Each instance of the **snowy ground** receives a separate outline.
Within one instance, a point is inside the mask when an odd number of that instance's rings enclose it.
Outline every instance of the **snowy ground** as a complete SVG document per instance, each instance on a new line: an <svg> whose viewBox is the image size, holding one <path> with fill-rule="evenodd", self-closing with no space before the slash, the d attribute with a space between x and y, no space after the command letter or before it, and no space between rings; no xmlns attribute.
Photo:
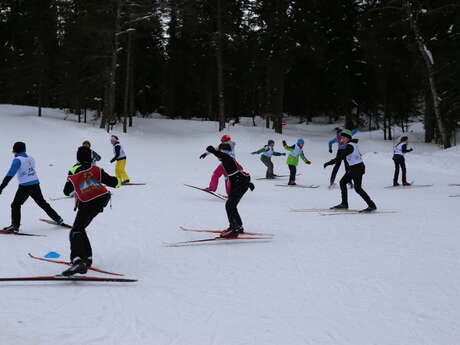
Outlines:
<svg viewBox="0 0 460 345"><path fill-rule="evenodd" d="M330 167L326 172L321 165L331 158L326 143L333 133L333 126L288 124L283 137L261 127L233 126L227 131L236 141L238 159L254 177L264 176L264 168L257 157L249 155L272 137L280 151L282 137L292 144L298 136L306 139L306 154L313 166L300 165L298 183L321 184L319 189L291 189L273 186L278 182L256 181L256 190L244 197L239 207L247 230L277 234L271 243L227 244L174 248L162 246L162 242L203 238L209 235L178 232L177 226L223 228L227 225L223 202L204 193L183 187L183 183L205 186L217 162L214 158L197 159L206 146L219 142L215 123L159 119L137 120L127 136L116 130L128 154L127 169L132 181L147 182L148 186L120 188L114 191L113 206L95 219L89 230L94 252L94 266L123 273L140 280L133 284L67 283L0 283L0 344L121 345L242 345L317 344L343 345L447 345L460 344L460 275L458 215L459 198L448 198L449 194L460 194L460 187L447 187L448 183L459 183L460 151L457 147L443 152L433 145L414 143L415 151L407 156L409 178L419 184L435 183L433 187L408 190L383 189L393 181L392 143L382 141L379 132L358 134L366 165L365 187L380 209L401 210L395 214L322 216L315 214L290 212L290 208L328 207L339 202L339 190L327 190ZM7 172L13 141L24 140L31 155L35 157L43 191L46 196L60 196L68 168L74 163L76 149L85 138L91 140L94 148L103 158L101 166L112 173L114 168L109 162L112 153L108 135L96 126L76 123L57 110L45 110L43 119L36 117L34 108L0 105L0 171ZM1 236L0 276L47 275L57 273L65 267L29 260L28 251L41 256L52 250L68 256L68 231L38 222L43 212L30 200L23 208L22 231L44 234L49 237L35 238ZM13 180L0 197L1 224L9 225L10 205L18 183ZM52 204L69 223L74 217L72 200L62 200ZM362 208L364 203L351 190L349 207ZM288 173L283 157L274 159L277 173Z"/></svg>

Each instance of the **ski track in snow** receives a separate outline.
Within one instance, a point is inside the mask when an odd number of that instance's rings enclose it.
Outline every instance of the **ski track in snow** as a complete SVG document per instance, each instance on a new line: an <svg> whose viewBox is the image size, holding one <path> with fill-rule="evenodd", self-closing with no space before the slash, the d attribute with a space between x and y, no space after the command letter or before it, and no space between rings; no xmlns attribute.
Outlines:
<svg viewBox="0 0 460 345"><path fill-rule="evenodd" d="M275 233L274 241L262 243L244 243L164 248L161 243L213 237L209 234L177 231L180 225L195 228L223 228L227 225L223 201L183 186L183 182L205 187L217 162L216 158L197 159L207 145L218 143L217 124L208 122L158 119L135 119L134 126L126 136L116 128L128 156L127 171L133 182L146 182L147 186L128 186L113 190L112 204L87 228L94 250L94 266L139 279L135 284L67 282L0 283L0 344L121 345L242 345L315 344L346 345L453 345L460 339L460 298L458 208L460 200L447 197L460 187L448 187L447 183L460 183L460 147L442 151L435 146L417 142L411 144L416 150L407 155L408 178L419 184L434 183L433 187L408 190L385 189L393 180L392 142L384 142L378 132L357 134L366 165L365 187L380 209L401 210L398 214L320 216L316 213L293 213L290 208L320 208L338 204L340 190L327 188L331 167L323 170L322 163L335 157L327 152L327 140L333 136L334 125L287 125L283 137L263 128L243 125L228 128L227 132L235 141L238 160L254 178L264 176L266 170L257 156L249 155L272 138L280 152L282 138L292 145L298 136L306 138L305 155L314 163L310 166L300 163L298 183L321 185L316 189L287 189L274 187L275 181L255 181L256 190L245 195L239 208L248 231ZM113 174L112 151L108 134L93 124L79 124L58 110L45 109L43 118L36 117L36 108L0 105L2 124L0 128L0 173L6 173L12 159L11 146L17 140L27 142L28 152L37 160L37 169L45 197L61 195L68 169L74 164L76 148L87 138L102 157L101 167ZM23 207L22 231L48 235L42 238L3 236L0 254L1 276L47 275L61 272L66 266L32 260L26 256L28 252L40 256L55 250L66 260L69 254L68 230L36 221L45 214L30 200ZM14 179L0 197L0 215L4 225L9 225L10 207L17 185ZM51 203L69 224L74 220L73 200L60 200ZM275 173L286 174L285 157L274 157ZM350 189L350 208L365 207L362 200ZM224 192L222 180L219 192Z"/></svg>

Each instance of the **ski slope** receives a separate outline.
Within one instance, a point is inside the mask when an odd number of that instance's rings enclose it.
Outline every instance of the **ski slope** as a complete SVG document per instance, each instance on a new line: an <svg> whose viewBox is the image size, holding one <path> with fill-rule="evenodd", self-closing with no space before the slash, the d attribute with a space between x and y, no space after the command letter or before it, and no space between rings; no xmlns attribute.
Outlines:
<svg viewBox="0 0 460 345"><path fill-rule="evenodd" d="M272 242L260 243L221 243L183 247L165 247L161 243L205 238L213 235L177 231L179 225L194 228L223 228L227 226L224 202L205 193L184 187L184 183L205 187L217 162L216 158L197 159L206 146L217 143L220 137L213 122L156 119L135 119L135 126L125 136L118 127L112 132L119 136L127 154L127 170L132 182L146 182L147 186L127 186L114 190L112 205L96 218L88 229L94 252L94 266L139 279L135 284L50 282L0 283L0 344L11 345L100 345L301 345L455 345L460 340L460 233L458 229L460 198L449 198L448 194L460 194L460 187L449 187L448 183L460 183L460 149L442 151L435 146L417 142L410 144L416 151L406 156L409 179L419 184L435 184L429 188L395 190L383 188L393 183L392 143L383 141L379 132L357 134L366 165L365 188L381 210L400 210L395 214L321 216L315 213L293 213L290 208L324 208L340 203L339 189L327 189L331 167L323 170L322 163L334 157L327 151L327 142L334 134L334 125L299 125L289 122L282 137L264 128L241 124L227 130L235 141L238 160L254 178L264 176L265 169L258 157L249 154L271 139L276 140L276 149L282 151L281 140L292 143L299 137L306 138L305 153L313 165L300 164L298 183L322 185L316 189L284 188L274 186L280 181L255 181L256 190L246 194L239 207L247 231L276 234ZM28 151L36 160L43 193L48 197L61 196L68 169L74 164L76 149L85 138L92 142L94 150L102 156L101 167L114 173L109 135L94 124L79 124L58 110L45 109L43 118L36 117L36 108L0 105L0 174L5 174L10 165L12 144L20 139L27 143ZM0 275L4 277L57 274L64 266L31 260L26 253L42 256L54 250L67 260L69 253L68 230L36 221L45 214L30 199L23 207L22 231L48 235L44 237L1 236ZM14 179L0 196L1 226L10 225L10 205L18 184ZM72 200L61 200L51 204L70 224L74 217ZM274 157L275 173L288 174L285 157ZM363 208L366 204L350 190L350 208ZM416 125L411 138L420 138ZM221 181L220 192L225 192Z"/></svg>

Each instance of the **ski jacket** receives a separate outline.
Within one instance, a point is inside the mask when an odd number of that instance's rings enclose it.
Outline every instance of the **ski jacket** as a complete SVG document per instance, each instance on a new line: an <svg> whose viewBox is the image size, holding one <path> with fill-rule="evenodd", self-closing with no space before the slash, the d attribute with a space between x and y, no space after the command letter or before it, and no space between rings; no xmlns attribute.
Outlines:
<svg viewBox="0 0 460 345"><path fill-rule="evenodd" d="M69 171L67 181L64 187L64 193L67 197L74 191L77 203L84 202L82 203L88 202L108 193L108 192L104 185L111 187L117 187L119 184L119 180L115 177L109 175L102 169L96 166L92 166L86 163L84 164L75 164Z"/></svg>
<svg viewBox="0 0 460 345"><path fill-rule="evenodd" d="M208 146L206 150L211 154L212 154L221 160L222 167L224 168L224 175L227 176L232 184L239 183L243 183L250 184L250 175L244 171L243 167L229 154L221 151L217 151L214 147Z"/></svg>
<svg viewBox="0 0 460 345"><path fill-rule="evenodd" d="M123 148L119 142L116 142L113 146L114 157L112 158L110 162L112 163L115 161L126 159L126 155Z"/></svg>
<svg viewBox="0 0 460 345"><path fill-rule="evenodd" d="M36 172L35 165L35 161L33 157L29 156L24 152L15 155L15 157L12 162L10 168L5 177L1 185L0 184L0 189L5 188L12 178L16 175L20 186L28 186L32 185L39 184L38 176Z"/></svg>
<svg viewBox="0 0 460 345"><path fill-rule="evenodd" d="M262 155L267 157L270 158L273 156L281 156L284 154L282 153L276 152L273 147L269 145L265 145L264 147L258 150L253 152L253 154L258 154L262 153Z"/></svg>
<svg viewBox="0 0 460 345"><path fill-rule="evenodd" d="M399 155L403 156L407 153L413 151L413 149L407 149L407 145L405 142L401 142L395 146L394 149L394 155Z"/></svg>
<svg viewBox="0 0 460 345"><path fill-rule="evenodd" d="M307 164L308 164L312 163L305 157L302 147L301 149L297 144L290 146L286 145L288 144L283 143L283 148L289 152L287 159L287 163L288 165L297 166L299 162L299 157Z"/></svg>
<svg viewBox="0 0 460 345"><path fill-rule="evenodd" d="M338 145L338 150L344 149L346 146L346 145L343 138L340 134L337 134L335 138L332 139L328 142L329 150L332 150L332 147L334 143L337 143ZM358 132L356 129L355 129L351 131L353 136L354 135Z"/></svg>
<svg viewBox="0 0 460 345"><path fill-rule="evenodd" d="M326 166L336 164L337 162L342 160L346 160L349 166L349 170L353 171L356 170L362 170L364 174L364 163L362 159L362 156L359 149L358 143L358 139L354 139L346 145L344 149L342 149L338 152L337 157L331 160L323 165Z"/></svg>

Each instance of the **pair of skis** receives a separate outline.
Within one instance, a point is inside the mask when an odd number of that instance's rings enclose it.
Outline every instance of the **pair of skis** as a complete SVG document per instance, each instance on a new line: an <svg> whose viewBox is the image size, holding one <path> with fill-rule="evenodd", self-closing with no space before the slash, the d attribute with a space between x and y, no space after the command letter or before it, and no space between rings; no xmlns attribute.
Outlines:
<svg viewBox="0 0 460 345"><path fill-rule="evenodd" d="M227 196L211 191L205 188L195 186L187 184L184 184L184 186L185 186L198 190L205 192L214 196L220 199L225 201L228 199Z"/></svg>
<svg viewBox="0 0 460 345"><path fill-rule="evenodd" d="M82 276L64 276L60 275L44 276L13 277L6 278L0 278L0 282L19 281L73 281L96 282L136 282L136 279L122 278L116 278L119 277L124 276L123 274L112 272L107 271L93 267L90 267L89 270L100 273L106 274L113 277ZM59 264L70 266L71 262L38 257L28 253L29 257L35 260L42 261Z"/></svg>
<svg viewBox="0 0 460 345"><path fill-rule="evenodd" d="M0 234L16 236L21 236L40 237L47 237L46 235L31 233L18 232L14 232L2 230L0 230ZM60 226L66 228L72 228L72 226L66 223L58 224L55 221L47 219L39 218L39 222L40 221L53 225Z"/></svg>
<svg viewBox="0 0 460 345"><path fill-rule="evenodd" d="M278 184L274 186L277 186L282 187L299 188L318 188L321 186L317 185L307 185L297 184L293 185L285 184Z"/></svg>
<svg viewBox="0 0 460 345"><path fill-rule="evenodd" d="M164 242L164 246L173 247L186 246L218 242L223 243L232 243L257 242L265 242L270 241L274 238L274 234L254 232L245 232L238 237L230 238L226 238L216 237L204 239L186 241L174 242ZM179 231L205 233L220 234L225 230L201 229L192 229L183 227L179 227Z"/></svg>
<svg viewBox="0 0 460 345"><path fill-rule="evenodd" d="M297 209L291 209L291 212L300 212L317 213L322 216L346 215L350 214L351 215L360 214L364 215L375 214L385 214L400 213L396 210L383 210L367 211L355 209L342 209L320 208L299 208Z"/></svg>
<svg viewBox="0 0 460 345"><path fill-rule="evenodd" d="M273 180L280 179L288 177L290 177L290 175L275 175L275 177L274 178L270 178L264 177L256 178L256 180ZM300 173L298 174L296 174L296 176L300 176L302 174Z"/></svg>

